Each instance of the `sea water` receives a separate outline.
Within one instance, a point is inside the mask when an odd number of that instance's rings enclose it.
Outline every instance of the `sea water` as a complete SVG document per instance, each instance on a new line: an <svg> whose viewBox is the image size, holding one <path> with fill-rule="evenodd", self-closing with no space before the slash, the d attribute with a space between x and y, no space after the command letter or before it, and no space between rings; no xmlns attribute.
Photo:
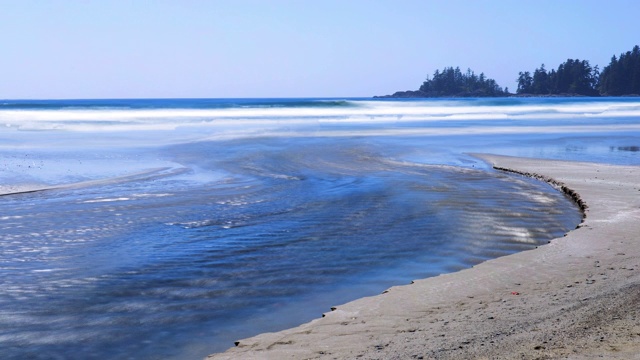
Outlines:
<svg viewBox="0 0 640 360"><path fill-rule="evenodd" d="M0 352L2 359L197 359L232 346L235 340L267 331L276 331L317 318L330 307L421 278L467 268L485 260L534 248L566 233L579 223L582 215L571 201L549 185L516 175L497 172L467 153L473 152L634 165L640 164L640 99L629 98L508 98L498 99L380 100L366 99L250 99L0 100L0 203Z"/></svg>

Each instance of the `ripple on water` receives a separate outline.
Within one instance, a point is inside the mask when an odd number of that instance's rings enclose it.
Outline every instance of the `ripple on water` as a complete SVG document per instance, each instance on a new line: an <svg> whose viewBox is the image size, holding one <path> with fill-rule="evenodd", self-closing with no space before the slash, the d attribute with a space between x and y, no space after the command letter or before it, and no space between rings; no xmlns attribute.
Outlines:
<svg viewBox="0 0 640 360"><path fill-rule="evenodd" d="M198 348L206 354L227 347L235 338L278 329L314 318L330 306L363 296L376 294L390 286L470 266L484 260L535 247L574 228L581 216L568 199L548 186L519 177L469 169L421 165L385 159L367 146L338 145L318 148L306 143L305 147L237 152L238 159L208 164L236 175L196 184L168 179L114 184L94 188L57 190L42 194L9 199L0 204L2 236L0 259L3 291L0 295L0 339L10 358L58 356L70 358L168 357L184 355L185 348Z"/></svg>

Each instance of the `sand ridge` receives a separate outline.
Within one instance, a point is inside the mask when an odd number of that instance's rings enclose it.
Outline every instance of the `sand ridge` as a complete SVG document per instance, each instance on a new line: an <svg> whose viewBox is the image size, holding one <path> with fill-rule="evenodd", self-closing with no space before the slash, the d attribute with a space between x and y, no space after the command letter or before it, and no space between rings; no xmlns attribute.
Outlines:
<svg viewBox="0 0 640 360"><path fill-rule="evenodd" d="M584 220L577 229L539 248L487 261L467 270L416 281L409 285L392 287L380 295L360 299L333 308L320 318L294 328L274 333L267 333L239 341L236 346L223 353L211 355L207 359L459 359L463 358L494 359L601 358L640 359L640 167L519 158L484 154L474 154L497 168L536 177L549 182L583 203ZM505 172L504 176L520 176Z"/></svg>

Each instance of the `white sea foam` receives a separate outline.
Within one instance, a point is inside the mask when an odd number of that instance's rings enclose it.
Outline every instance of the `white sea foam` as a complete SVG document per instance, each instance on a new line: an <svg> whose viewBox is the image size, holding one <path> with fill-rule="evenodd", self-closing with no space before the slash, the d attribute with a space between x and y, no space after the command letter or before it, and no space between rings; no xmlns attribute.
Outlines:
<svg viewBox="0 0 640 360"><path fill-rule="evenodd" d="M169 130L188 127L229 128L265 127L270 128L276 127L306 125L317 123L325 124L398 123L449 121L501 120L510 119L549 120L563 118L586 118L635 117L640 116L640 102L617 102L541 103L505 105L488 105L478 106L471 102L465 105L457 101L425 101L399 102L377 101L363 101L353 102L358 106L342 107L290 107L266 108L260 107L217 109L70 109L44 110L0 110L0 120L8 129L31 130L102 131Z"/></svg>
<svg viewBox="0 0 640 360"><path fill-rule="evenodd" d="M152 193L146 194L148 193L143 193L139 194L133 194L133 197L138 198L150 198L164 197L171 196L174 194L168 193L158 193L156 194Z"/></svg>
<svg viewBox="0 0 640 360"><path fill-rule="evenodd" d="M83 203L93 203L110 202L127 201L131 200L131 198L125 197L120 197L118 198L102 198L90 200L83 201Z"/></svg>
<svg viewBox="0 0 640 360"><path fill-rule="evenodd" d="M439 136L444 135L448 136L463 135L487 135L491 134L495 135L516 134L547 134L570 133L580 134L581 133L600 133L634 131L640 131L640 124L630 124L626 125L589 125L573 126L569 125L565 126L521 126L517 127L503 126L454 127L446 128L415 128L399 129L395 128L385 129L343 130L334 130L316 131L312 135L324 137L381 136ZM302 132L280 132L269 133L270 136L287 137L302 137L310 135Z"/></svg>

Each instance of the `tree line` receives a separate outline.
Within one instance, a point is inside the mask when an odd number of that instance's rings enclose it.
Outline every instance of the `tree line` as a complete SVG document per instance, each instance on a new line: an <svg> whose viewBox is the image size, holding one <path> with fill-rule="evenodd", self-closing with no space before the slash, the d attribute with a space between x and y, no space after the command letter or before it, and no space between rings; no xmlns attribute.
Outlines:
<svg viewBox="0 0 640 360"><path fill-rule="evenodd" d="M441 72L436 70L432 79L429 78L420 86L419 91L429 97L437 97L450 95L464 97L490 97L503 96L507 93L498 85L494 79L487 78L484 73L477 75L468 68L466 73L462 73L459 67L448 67Z"/></svg>
<svg viewBox="0 0 640 360"><path fill-rule="evenodd" d="M517 94L546 95L574 95L597 96L614 96L640 94L640 47L636 45L632 50L622 54L617 58L614 54L610 63L600 73L598 66L592 67L588 60L570 59L550 71L546 70L544 64L534 70L533 74L527 71L519 72Z"/></svg>
<svg viewBox="0 0 640 360"><path fill-rule="evenodd" d="M398 91L392 95L378 96L374 96L377 98L413 98L436 97L497 97L509 95L508 89L502 89L494 79L487 78L484 73L477 75L469 68L464 74L459 67L446 67L442 71L436 70L432 78L427 77L418 90Z"/></svg>
<svg viewBox="0 0 640 360"><path fill-rule="evenodd" d="M566 95L605 96L640 95L640 48L637 44L632 50L622 54L618 57L613 56L610 63L601 72L597 66L592 67L588 60L569 59L554 69L548 71L543 64L532 72L526 71L518 73L516 94L524 96L528 95L541 96ZM418 90L400 91L384 97L405 97L409 98L424 97L496 97L512 95L507 88L502 88L492 79L486 77L484 73L477 75L469 68L464 74L459 67L446 67L442 71L436 70L432 77L427 77Z"/></svg>

